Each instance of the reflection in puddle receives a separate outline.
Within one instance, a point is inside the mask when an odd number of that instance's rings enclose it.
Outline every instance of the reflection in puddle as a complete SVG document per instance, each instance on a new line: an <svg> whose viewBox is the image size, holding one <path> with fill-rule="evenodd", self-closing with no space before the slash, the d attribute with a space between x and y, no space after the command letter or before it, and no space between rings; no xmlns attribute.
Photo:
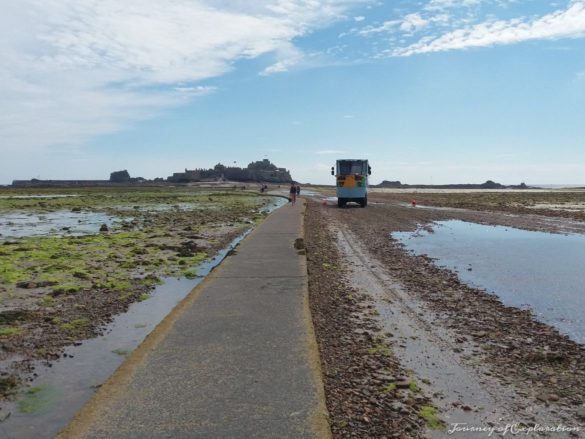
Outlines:
<svg viewBox="0 0 585 439"><path fill-rule="evenodd" d="M106 224L109 228L119 219L113 216L98 212L93 212L83 211L79 212L63 211L54 211L56 212L38 213L27 213L23 212L5 213L0 213L0 237L5 238L13 238L43 236L75 236L98 233L102 224Z"/></svg>
<svg viewBox="0 0 585 439"><path fill-rule="evenodd" d="M283 197L271 197L271 198L265 206L259 209L260 212L268 214L277 208L282 206L288 203L288 199L287 199Z"/></svg>
<svg viewBox="0 0 585 439"><path fill-rule="evenodd" d="M0 195L0 199L51 199L62 198L79 197L79 195L73 194L48 194L44 195Z"/></svg>
<svg viewBox="0 0 585 439"><path fill-rule="evenodd" d="M585 285L582 280L582 272L585 261L585 235L561 235L521 230L507 227L481 225L459 221L443 221L435 223L432 232L420 230L414 233L395 233L391 235L417 255L425 254L437 260L437 265L457 271L461 280L469 284L495 293L506 305L531 309L539 320L552 325L578 342L585 343Z"/></svg>
<svg viewBox="0 0 585 439"><path fill-rule="evenodd" d="M305 190L301 188L301 195L313 197L319 197L324 195L319 192L314 190Z"/></svg>
<svg viewBox="0 0 585 439"><path fill-rule="evenodd" d="M131 205L114 205L108 206L109 208L116 209L120 211L135 212L158 212L181 211L220 209L223 207L219 204L210 202L206 203L200 202L182 202L180 203L166 203Z"/></svg>

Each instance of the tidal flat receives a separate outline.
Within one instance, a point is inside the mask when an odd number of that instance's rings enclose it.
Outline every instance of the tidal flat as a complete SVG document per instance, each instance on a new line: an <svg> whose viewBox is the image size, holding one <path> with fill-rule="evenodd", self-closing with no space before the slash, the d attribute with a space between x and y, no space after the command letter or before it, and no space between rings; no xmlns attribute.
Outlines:
<svg viewBox="0 0 585 439"><path fill-rule="evenodd" d="M400 201L410 204L414 199L418 205L462 209L485 212L500 212L523 215L538 215L557 218L564 218L579 221L585 221L585 189L581 188L573 189L535 189L513 190L506 189L494 190L462 190L418 189L373 189L370 199L381 202L389 202Z"/></svg>
<svg viewBox="0 0 585 439"><path fill-rule="evenodd" d="M148 300L150 291L166 277L191 278L198 276L197 268L205 260L212 257L236 237L250 229L267 215L266 207L274 202L274 198L253 192L225 188L218 190L188 187L25 189L0 191L0 359L0 400L13 397L34 374L34 363L40 361L49 363L63 355L65 348L97 335L115 315L125 312L132 303Z"/></svg>
<svg viewBox="0 0 585 439"><path fill-rule="evenodd" d="M321 254L320 245L315 248L307 231L309 283L317 288L312 306L317 317L316 332L320 346L325 345L325 390L335 430L346 435L375 436L382 430L396 432L409 422L412 431L419 432L421 419L432 429L423 406L415 412L416 403L435 407L448 428L458 422L470 425L567 425L580 430L548 437L578 437L585 415L585 346L540 318L534 302L505 302L492 290L473 282L482 272L481 264L492 264L486 270L488 280L500 282L510 276L520 293L535 300L554 299L555 310L545 310L552 315L563 298L561 291L541 283L537 290L529 284L544 275L552 281L569 273L578 283L580 258L572 265L561 263L574 257L566 250L558 251L548 241L580 241L585 233L585 224L575 206L585 203L585 191L574 191L420 192L415 190L395 192L374 190L370 193L367 209L352 206L340 210L333 202L313 204L308 213L315 215L318 230L329 230L341 251L343 264L327 260L318 266L312 260ZM450 234L438 245L451 257L455 256L461 264L457 267L442 264L428 249L413 253L395 235L402 232L411 236L439 234L438 225L455 221L463 226L482 229L481 239L474 237L458 248L452 242L463 237L461 232ZM331 297L351 311L362 310L362 319L345 330L346 318L331 305L322 306L322 299ZM368 359L364 354L381 356L389 351L396 365L385 365L386 377L366 367L381 359ZM494 264L505 263L501 256L484 248L481 241L508 253L508 274ZM538 240L538 248L515 248L515 235ZM556 258L562 269L548 265L552 272L543 273L547 259ZM415 381L422 394L412 392L405 377ZM427 437L446 437L446 433L430 430ZM395 412L403 413L398 426L393 425ZM578 317L583 304L572 304ZM499 232L507 235L498 241L492 234ZM409 437L424 437L416 433L408 432ZM351 366L357 357L363 364Z"/></svg>

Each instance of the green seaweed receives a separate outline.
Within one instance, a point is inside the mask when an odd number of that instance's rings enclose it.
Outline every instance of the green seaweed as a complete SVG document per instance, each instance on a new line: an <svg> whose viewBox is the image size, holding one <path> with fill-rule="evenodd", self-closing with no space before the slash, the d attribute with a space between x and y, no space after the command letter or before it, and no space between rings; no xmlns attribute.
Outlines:
<svg viewBox="0 0 585 439"><path fill-rule="evenodd" d="M60 326L61 329L69 331L77 330L82 329L88 326L90 322L89 321L88 319L84 318L79 318L81 319L76 319L66 323L62 323Z"/></svg>
<svg viewBox="0 0 585 439"><path fill-rule="evenodd" d="M367 352L370 354L380 354L385 356L389 356L391 355L391 351L390 349L379 336L373 341L375 342L374 346L368 348Z"/></svg>
<svg viewBox="0 0 585 439"><path fill-rule="evenodd" d="M193 279L197 278L198 275L196 270L185 270L181 272L181 275L187 278L188 279Z"/></svg>
<svg viewBox="0 0 585 439"><path fill-rule="evenodd" d="M383 388L383 392L385 393L389 392L393 392L396 388L397 387L395 383L389 383Z"/></svg>
<svg viewBox="0 0 585 439"><path fill-rule="evenodd" d="M130 352L130 350L124 349L116 349L111 351L117 355L122 356L127 356Z"/></svg>
<svg viewBox="0 0 585 439"><path fill-rule="evenodd" d="M55 400L57 391L55 389L47 385L42 385L33 387L26 391L18 402L18 408L21 413L32 414L44 412Z"/></svg>
<svg viewBox="0 0 585 439"><path fill-rule="evenodd" d="M420 393L421 391L420 387L417 385L416 381L412 380L409 384L409 390L414 393Z"/></svg>
<svg viewBox="0 0 585 439"><path fill-rule="evenodd" d="M4 336L5 337L10 336L17 335L22 333L22 328L18 327L2 327L4 328L0 328L0 336Z"/></svg>
<svg viewBox="0 0 585 439"><path fill-rule="evenodd" d="M51 308L55 306L56 305L56 301L54 297L50 296L46 296L41 299L40 304L43 307Z"/></svg>
<svg viewBox="0 0 585 439"><path fill-rule="evenodd" d="M4 377L0 377L0 396L8 396L14 394L20 382L19 378L15 375L9 375Z"/></svg>
<svg viewBox="0 0 585 439"><path fill-rule="evenodd" d="M445 425L443 421L439 418L437 409L435 407L426 405L428 406L422 406L418 413L419 417L425 420L426 424L429 429L436 430L441 430L445 429Z"/></svg>

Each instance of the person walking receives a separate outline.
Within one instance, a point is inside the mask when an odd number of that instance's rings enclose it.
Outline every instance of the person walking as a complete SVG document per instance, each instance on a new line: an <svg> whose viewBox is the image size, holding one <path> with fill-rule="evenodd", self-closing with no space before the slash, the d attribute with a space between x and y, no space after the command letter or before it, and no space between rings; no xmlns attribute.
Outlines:
<svg viewBox="0 0 585 439"><path fill-rule="evenodd" d="M300 185L297 185L296 188L296 194L298 198L300 195L300 190L301 192Z"/></svg>
<svg viewBox="0 0 585 439"><path fill-rule="evenodd" d="M296 188L293 182L291 185L289 191L289 198L293 206L295 205L297 192Z"/></svg>

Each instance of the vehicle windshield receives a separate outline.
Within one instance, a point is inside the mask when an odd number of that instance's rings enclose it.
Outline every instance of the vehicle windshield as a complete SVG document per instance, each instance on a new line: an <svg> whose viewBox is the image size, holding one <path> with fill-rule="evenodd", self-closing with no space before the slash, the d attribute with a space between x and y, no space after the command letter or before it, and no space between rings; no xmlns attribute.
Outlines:
<svg viewBox="0 0 585 439"><path fill-rule="evenodd" d="M361 175L365 175L364 166L364 160L340 160L338 163L338 175L351 175L356 174Z"/></svg>

